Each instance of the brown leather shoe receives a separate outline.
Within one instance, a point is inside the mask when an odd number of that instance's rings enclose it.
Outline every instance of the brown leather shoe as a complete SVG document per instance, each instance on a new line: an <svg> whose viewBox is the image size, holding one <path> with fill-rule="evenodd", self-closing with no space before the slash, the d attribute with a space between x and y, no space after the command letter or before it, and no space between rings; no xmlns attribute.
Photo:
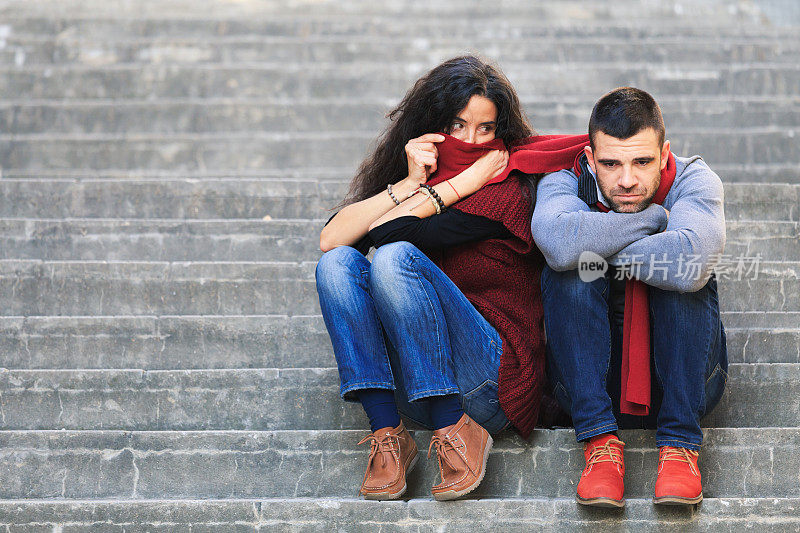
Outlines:
<svg viewBox="0 0 800 533"><path fill-rule="evenodd" d="M485 429L465 414L456 424L434 431L428 451L429 457L431 449L435 446L439 464L441 483L432 487L432 494L436 500L450 500L463 496L476 488L481 482L484 477L488 455L493 443L493 439Z"/></svg>
<svg viewBox="0 0 800 533"><path fill-rule="evenodd" d="M418 459L418 452L416 444L402 422L395 428L387 427L378 430L361 440L358 445L370 441L371 448L367 467L361 487L360 492L366 499L377 500L388 500L400 498L406 490L406 475L415 466Z"/></svg>

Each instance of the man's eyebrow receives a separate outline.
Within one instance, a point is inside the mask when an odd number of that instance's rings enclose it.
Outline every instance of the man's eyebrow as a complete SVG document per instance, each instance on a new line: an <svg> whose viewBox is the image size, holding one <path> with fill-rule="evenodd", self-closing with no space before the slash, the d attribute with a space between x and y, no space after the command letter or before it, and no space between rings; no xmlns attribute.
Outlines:
<svg viewBox="0 0 800 533"><path fill-rule="evenodd" d="M496 121L488 121L486 122L480 123L480 125L496 125Z"/></svg>
<svg viewBox="0 0 800 533"><path fill-rule="evenodd" d="M611 163L620 163L620 160L613 159L607 158L601 158L603 159L598 159L598 162L606 164Z"/></svg>
<svg viewBox="0 0 800 533"><path fill-rule="evenodd" d="M655 160L655 157L651 156L641 156L643 157L638 157L634 159L634 161L645 162L650 162Z"/></svg>

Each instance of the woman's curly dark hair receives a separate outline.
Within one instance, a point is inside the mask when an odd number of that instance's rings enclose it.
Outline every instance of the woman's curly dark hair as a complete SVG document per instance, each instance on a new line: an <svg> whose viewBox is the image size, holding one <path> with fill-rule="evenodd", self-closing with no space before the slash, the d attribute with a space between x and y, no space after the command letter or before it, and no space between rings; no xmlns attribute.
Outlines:
<svg viewBox="0 0 800 533"><path fill-rule="evenodd" d="M491 65L472 55L465 55L448 60L433 69L416 82L396 108L386 116L392 121L378 139L375 151L363 161L351 183L348 194L340 206L347 205L373 196L386 188L389 183L395 184L407 176L407 162L404 147L408 141L427 133L442 132L447 133L457 114L466 107L471 97L475 95L486 97L494 103L498 112L495 135L509 147L534 134L512 85L498 67Z"/></svg>

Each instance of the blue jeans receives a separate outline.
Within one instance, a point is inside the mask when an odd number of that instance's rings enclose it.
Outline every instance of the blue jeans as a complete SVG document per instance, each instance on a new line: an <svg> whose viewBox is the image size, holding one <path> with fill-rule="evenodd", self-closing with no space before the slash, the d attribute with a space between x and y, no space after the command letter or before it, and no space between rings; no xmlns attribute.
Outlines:
<svg viewBox="0 0 800 533"><path fill-rule="evenodd" d="M464 411L490 433L496 433L508 426L509 422L499 404L497 384L503 340L451 280L424 254L409 242L396 242L377 248L372 262L352 247L342 246L324 253L316 268L316 282L323 317L331 339L341 381L340 394L345 401L356 401L355 391L367 388L378 388L394 390L399 412L424 427L433 427L425 398L459 393Z"/></svg>
<svg viewBox="0 0 800 533"><path fill-rule="evenodd" d="M547 346L548 374L553 385L556 399L572 417L577 439L581 441L600 434L622 429L645 428L656 429L656 444L698 450L702 443L701 418L717 404L726 386L728 362L724 329L720 319L716 280L713 275L705 287L696 292L681 293L648 286L651 323L651 410L648 416L621 415L619 410L622 328L612 327L609 312L609 274L590 283L581 281L576 270L557 272L545 265L541 279Z"/></svg>

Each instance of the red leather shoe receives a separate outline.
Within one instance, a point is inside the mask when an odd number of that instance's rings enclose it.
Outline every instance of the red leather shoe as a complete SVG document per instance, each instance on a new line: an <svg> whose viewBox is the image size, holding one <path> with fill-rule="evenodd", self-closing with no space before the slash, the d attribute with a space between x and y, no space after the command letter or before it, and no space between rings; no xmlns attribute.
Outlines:
<svg viewBox="0 0 800 533"><path fill-rule="evenodd" d="M696 504L703 500L701 477L697 464L699 452L679 447L661 446L659 450L659 462L658 473L656 482L654 503L659 504L686 505Z"/></svg>
<svg viewBox="0 0 800 533"><path fill-rule="evenodd" d="M604 434L592 438L584 446L586 464L578 484L576 500L579 504L601 507L614 507L618 508L624 506L624 476L625 470L623 453L624 443L612 434Z"/></svg>

